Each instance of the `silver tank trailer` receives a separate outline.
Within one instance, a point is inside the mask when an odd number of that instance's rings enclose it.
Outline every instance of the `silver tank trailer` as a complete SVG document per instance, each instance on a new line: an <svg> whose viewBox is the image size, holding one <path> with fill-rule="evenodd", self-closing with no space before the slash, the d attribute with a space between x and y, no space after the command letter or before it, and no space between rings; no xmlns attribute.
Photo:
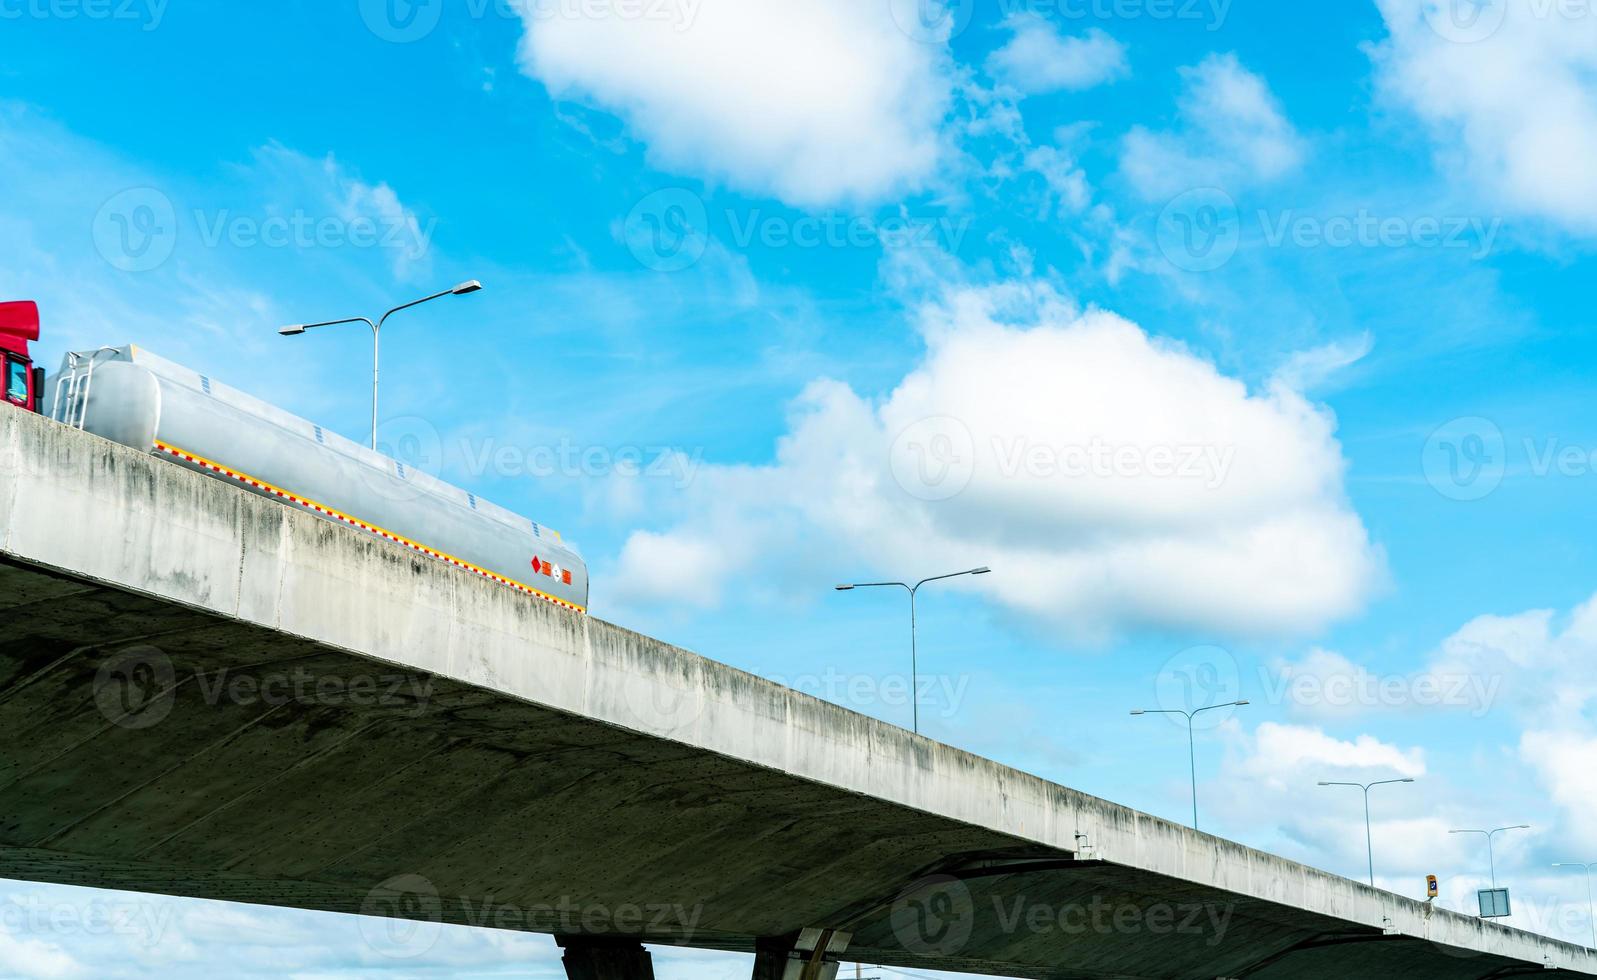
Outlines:
<svg viewBox="0 0 1597 980"><path fill-rule="evenodd" d="M244 393L131 345L68 354L45 392L44 408L54 419L231 483L291 506L456 565L565 608L586 612L589 579L585 563L554 531Z"/></svg>

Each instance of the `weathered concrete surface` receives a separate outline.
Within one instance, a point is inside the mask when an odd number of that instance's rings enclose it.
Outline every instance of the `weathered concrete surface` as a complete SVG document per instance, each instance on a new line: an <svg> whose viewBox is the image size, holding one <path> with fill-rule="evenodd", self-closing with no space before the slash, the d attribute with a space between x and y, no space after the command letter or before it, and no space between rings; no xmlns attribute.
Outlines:
<svg viewBox="0 0 1597 980"><path fill-rule="evenodd" d="M382 912L422 919L747 951L815 925L854 933L847 957L883 964L1044 977L1257 978L1501 977L1524 973L1597 975L1597 961L1586 950L1415 903L1048 783L599 621L576 616L182 469L20 412L0 412L0 599L7 621L0 668L0 876L327 910Z"/></svg>

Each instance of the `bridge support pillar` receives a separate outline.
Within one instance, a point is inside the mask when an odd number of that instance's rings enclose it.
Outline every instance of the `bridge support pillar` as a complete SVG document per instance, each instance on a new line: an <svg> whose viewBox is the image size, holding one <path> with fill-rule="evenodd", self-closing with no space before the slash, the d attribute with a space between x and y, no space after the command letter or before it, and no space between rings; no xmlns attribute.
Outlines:
<svg viewBox="0 0 1597 980"><path fill-rule="evenodd" d="M768 940L760 940L757 944L752 980L836 980L839 966L838 957L847 947L852 933L823 928L805 928L796 934Z"/></svg>
<svg viewBox="0 0 1597 980"><path fill-rule="evenodd" d="M556 942L564 951L562 960L568 980L654 980L651 954L642 944L634 940L572 936L556 936Z"/></svg>

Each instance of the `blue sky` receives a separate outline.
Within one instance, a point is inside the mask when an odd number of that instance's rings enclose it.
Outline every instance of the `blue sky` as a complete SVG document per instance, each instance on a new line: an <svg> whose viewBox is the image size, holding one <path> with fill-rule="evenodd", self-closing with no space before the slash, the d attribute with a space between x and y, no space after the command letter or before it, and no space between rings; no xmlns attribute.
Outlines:
<svg viewBox="0 0 1597 980"><path fill-rule="evenodd" d="M1499 843L1498 872L1516 888L1516 925L1576 940L1589 936L1582 882L1547 865L1597 859L1596 560L1587 542L1597 455L1588 381L1597 353L1588 313L1597 205L1597 8L1533 0L1375 0L1311 5L1249 0L868 0L277 2L267 11L142 0L0 2L0 297L41 301L47 365L66 349L134 341L359 438L367 427L369 339L356 330L280 339L281 323L366 314L472 277L486 290L397 316L384 334L384 440L417 462L564 532L593 567L593 613L904 725L908 614L900 595L830 590L835 581L926 576L985 563L993 575L928 587L921 600L922 725L928 735L1173 820L1190 815L1182 729L1129 711L1247 697L1250 707L1207 715L1198 751L1204 829L1355 878L1365 869L1357 794L1316 788L1316 780L1418 779L1378 791L1374 813L1378 883L1413 896L1437 873L1447 903L1467 909L1486 872L1483 849L1448 828L1533 824ZM548 938L452 929L420 958L393 961L347 918L10 884L0 886L0 974L25 976L408 975L558 974ZM740 957L668 954L661 976L743 975ZM138 927L97 928L86 914L107 905Z"/></svg>

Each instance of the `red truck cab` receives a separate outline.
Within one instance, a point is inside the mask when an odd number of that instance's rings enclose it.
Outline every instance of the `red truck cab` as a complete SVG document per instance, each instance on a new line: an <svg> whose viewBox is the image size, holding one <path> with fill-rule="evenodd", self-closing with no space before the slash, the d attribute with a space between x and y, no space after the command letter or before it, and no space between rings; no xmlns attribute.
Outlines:
<svg viewBox="0 0 1597 980"><path fill-rule="evenodd" d="M43 393L43 370L34 368L29 345L40 338L40 321L37 305L31 301L0 302L0 357L3 361L0 372L0 384L4 402L34 412L40 412Z"/></svg>

